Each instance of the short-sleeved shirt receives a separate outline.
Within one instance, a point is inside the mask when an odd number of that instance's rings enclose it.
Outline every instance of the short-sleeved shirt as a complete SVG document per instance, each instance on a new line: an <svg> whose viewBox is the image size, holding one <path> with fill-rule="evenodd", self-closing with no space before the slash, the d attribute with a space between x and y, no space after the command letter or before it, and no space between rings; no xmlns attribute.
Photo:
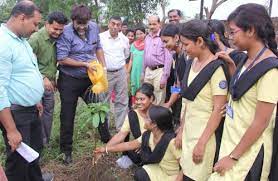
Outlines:
<svg viewBox="0 0 278 181"><path fill-rule="evenodd" d="M15 104L23 106L33 106L41 100L44 90L42 77L39 71L36 57L34 55L31 47L25 38L17 37L12 31L7 28L5 24L2 24L0 28L0 93L0 111L4 110L3 109L11 106L11 104Z"/></svg>
<svg viewBox="0 0 278 181"><path fill-rule="evenodd" d="M160 168L156 169L152 169L154 173L150 174L153 175L160 176L156 174L155 174L157 170L161 169L164 172L169 176L177 175L178 174L180 170L179 165L179 160L181 156L181 150L176 148L174 143L174 139L172 139L169 143L169 144L163 157L159 164L154 164L156 165ZM149 140L149 146L151 149L152 152L154 150L156 145L154 143L153 139L153 135L151 132ZM142 136L138 138L137 137L138 142L142 143ZM165 179L167 180L166 177ZM157 173L159 173L158 171Z"/></svg>
<svg viewBox="0 0 278 181"><path fill-rule="evenodd" d="M56 63L57 65L56 57L56 53L55 40L51 39L45 27L43 27L37 32L33 33L29 40L28 41L32 47L33 51L37 58L40 72L49 79L51 80L55 80L56 76L57 68Z"/></svg>
<svg viewBox="0 0 278 181"><path fill-rule="evenodd" d="M207 125L213 110L213 96L222 95L228 95L227 83L223 68L219 66L213 74L211 78L207 83L202 89L193 101L185 99L186 105L186 110L184 124L182 140L182 146L183 150L181 160L181 165L185 175L194 180L206 180L212 172L215 153L216 144L214 135L212 135L207 144L202 163L196 164L193 162L192 157L193 150L198 141ZM191 68L188 79L188 84L190 84L198 74L200 72L193 72L192 67Z"/></svg>
<svg viewBox="0 0 278 181"><path fill-rule="evenodd" d="M232 118L227 114L225 119L224 128L219 156L219 160L220 159L230 154L233 150L239 143L246 131L253 122L256 111L256 106L258 101L265 102L273 104L277 104L278 98L278 69L273 69L264 74L239 100L233 101L230 97L229 104L232 108L234 113ZM248 173L263 144L264 147L264 157L261 178L261 180L268 180L269 171L271 162L273 130L274 128L276 112L276 107L275 107L269 122L268 126L263 133L253 145L240 157L239 161L235 164L231 170L225 172L225 176L221 176L216 173L211 176L211 180L222 180L224 181L243 180Z"/></svg>
<svg viewBox="0 0 278 181"><path fill-rule="evenodd" d="M131 132L129 121L128 115L127 115L122 126L120 131L125 132ZM138 117L139 124L141 132L142 133L145 131L144 126L144 118L139 114L137 110L134 110L136 113Z"/></svg>
<svg viewBox="0 0 278 181"><path fill-rule="evenodd" d="M124 67L126 63L125 59L126 60L129 57L130 53L130 49L129 42L128 38L121 33L118 33L118 36L115 38L112 37L108 29L107 31L100 33L100 38L104 53L106 65L108 71L112 71L120 69Z"/></svg>
<svg viewBox="0 0 278 181"><path fill-rule="evenodd" d="M56 45L57 49L57 61L61 61L66 58L70 58L81 62L89 62L96 59L96 51L101 48L102 48L100 42L99 33L99 29L96 23L92 22L89 22L85 40L81 39L74 28L72 23L66 25L63 32L57 41ZM59 70L68 75L78 78L86 78L88 77L86 68L84 67L75 67L63 65L59 65Z"/></svg>

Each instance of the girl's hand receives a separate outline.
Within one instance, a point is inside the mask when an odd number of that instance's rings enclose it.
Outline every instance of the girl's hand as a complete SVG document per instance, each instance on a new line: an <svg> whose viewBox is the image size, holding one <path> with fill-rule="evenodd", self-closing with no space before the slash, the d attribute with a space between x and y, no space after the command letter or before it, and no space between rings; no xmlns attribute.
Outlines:
<svg viewBox="0 0 278 181"><path fill-rule="evenodd" d="M227 156L223 158L216 163L214 167L214 171L219 173L222 176L224 176L225 172L231 169L235 163L236 161L232 159L228 156Z"/></svg>
<svg viewBox="0 0 278 181"><path fill-rule="evenodd" d="M192 158L194 163L197 164L201 163L203 160L203 158L205 150L205 145L199 142L195 145L195 146L193 150Z"/></svg>
<svg viewBox="0 0 278 181"><path fill-rule="evenodd" d="M105 153L105 147L99 147L94 150L94 154Z"/></svg>
<svg viewBox="0 0 278 181"><path fill-rule="evenodd" d="M177 149L181 149L182 147L182 134L181 130L180 130L177 135L174 141L175 145L175 146Z"/></svg>
<svg viewBox="0 0 278 181"><path fill-rule="evenodd" d="M183 181L183 173L184 172L180 171L175 180L176 181Z"/></svg>
<svg viewBox="0 0 278 181"><path fill-rule="evenodd" d="M101 147L97 148L94 150L92 163L94 167L95 164L97 164L98 160L102 157L104 152L105 152L105 148L104 147Z"/></svg>
<svg viewBox="0 0 278 181"><path fill-rule="evenodd" d="M223 116L221 117L225 117L226 113L226 108L227 104L223 105L221 108L221 112L219 113Z"/></svg>
<svg viewBox="0 0 278 181"><path fill-rule="evenodd" d="M227 64L234 64L234 62L227 53L228 52L222 51L218 52L214 55L218 58L219 58L223 59Z"/></svg>

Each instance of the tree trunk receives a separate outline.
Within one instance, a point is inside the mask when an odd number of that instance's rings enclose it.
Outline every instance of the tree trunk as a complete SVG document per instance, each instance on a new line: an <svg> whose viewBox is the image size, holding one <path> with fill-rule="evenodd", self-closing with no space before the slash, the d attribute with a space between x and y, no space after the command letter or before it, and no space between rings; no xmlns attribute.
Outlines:
<svg viewBox="0 0 278 181"><path fill-rule="evenodd" d="M269 16L271 16L272 8L273 0L269 0Z"/></svg>
<svg viewBox="0 0 278 181"><path fill-rule="evenodd" d="M98 0L94 0L95 5L97 10L96 17L96 23L99 24L99 20L98 13L99 9Z"/></svg>
<svg viewBox="0 0 278 181"><path fill-rule="evenodd" d="M211 19L212 16L217 8L225 2L228 0L219 0L221 1L217 0L213 0L212 3L210 10L209 11L208 7L203 8L205 9L207 19Z"/></svg>
<svg viewBox="0 0 278 181"><path fill-rule="evenodd" d="M162 24L164 24L166 20L166 8L164 2L162 1L160 5L161 5L162 13L163 17L162 18Z"/></svg>

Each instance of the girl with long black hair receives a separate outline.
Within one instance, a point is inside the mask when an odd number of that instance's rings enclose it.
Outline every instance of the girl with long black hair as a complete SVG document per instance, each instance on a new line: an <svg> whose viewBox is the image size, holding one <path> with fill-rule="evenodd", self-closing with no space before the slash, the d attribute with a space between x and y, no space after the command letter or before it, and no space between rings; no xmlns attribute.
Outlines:
<svg viewBox="0 0 278 181"><path fill-rule="evenodd" d="M189 181L193 180L200 181L206 181L212 172L214 159L216 153L216 139L215 132L219 125L222 118L221 109L225 104L227 100L228 84L228 79L224 61L220 60L215 57L218 47L213 40L213 33L204 21L198 20L193 20L183 24L180 34L180 40L190 58L187 63L184 77L182 85L182 95L186 102L183 116L182 125L177 137L182 136L182 151L181 164L184 180Z"/></svg>
<svg viewBox="0 0 278 181"><path fill-rule="evenodd" d="M230 96L226 110L226 116L220 150L219 161L215 164L214 169L215 173L210 177L209 181L231 181L238 180L259 181L267 181L271 169L272 155L274 159L277 154L273 148L277 147L277 143L273 142L274 124L277 100L278 102L278 72L277 45L275 41L275 34L272 22L265 8L261 5L251 3L240 6L229 15L228 20L229 26L231 30L231 37L234 44L240 51L247 51L248 57L238 60L238 66L235 70L231 79L230 90ZM222 57L228 62L234 62L228 57ZM277 180L273 173L269 179ZM272 173L278 172L276 168ZM277 134L274 139L277 139Z"/></svg>

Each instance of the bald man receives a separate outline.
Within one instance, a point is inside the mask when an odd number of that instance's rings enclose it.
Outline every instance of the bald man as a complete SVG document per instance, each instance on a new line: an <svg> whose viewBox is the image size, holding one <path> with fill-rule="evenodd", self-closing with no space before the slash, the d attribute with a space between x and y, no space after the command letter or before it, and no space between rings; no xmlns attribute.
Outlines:
<svg viewBox="0 0 278 181"><path fill-rule="evenodd" d="M160 22L160 18L157 16L150 16L148 19L148 24L150 32L146 37L145 40L144 56L142 76L141 79L145 82L151 83L154 87L155 100L155 104L162 105L165 101L166 88L167 80L169 76L172 62L172 56L169 51L165 48L163 43L159 35L161 26Z"/></svg>

